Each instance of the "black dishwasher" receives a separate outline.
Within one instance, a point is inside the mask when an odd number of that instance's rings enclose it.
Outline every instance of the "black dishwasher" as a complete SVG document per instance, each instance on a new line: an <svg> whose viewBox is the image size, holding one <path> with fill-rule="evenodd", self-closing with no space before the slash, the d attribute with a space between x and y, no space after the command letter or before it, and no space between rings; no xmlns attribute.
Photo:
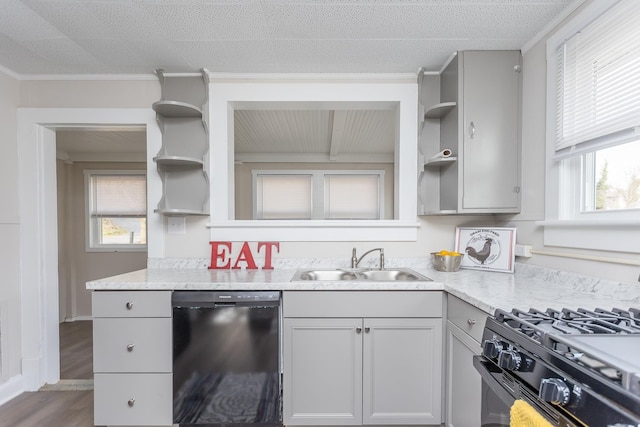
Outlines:
<svg viewBox="0 0 640 427"><path fill-rule="evenodd" d="M229 425L280 426L281 422L280 303L280 291L175 291L172 296L173 320L173 422L182 426L196 425L203 426Z"/></svg>

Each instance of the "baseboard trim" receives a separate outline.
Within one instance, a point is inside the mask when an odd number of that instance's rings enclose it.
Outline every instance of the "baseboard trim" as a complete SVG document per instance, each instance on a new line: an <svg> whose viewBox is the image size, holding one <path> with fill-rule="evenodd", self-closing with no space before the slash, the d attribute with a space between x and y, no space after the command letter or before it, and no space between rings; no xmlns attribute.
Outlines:
<svg viewBox="0 0 640 427"><path fill-rule="evenodd" d="M84 321L93 320L93 317L91 316L78 316L70 318L65 318L62 323L66 323L78 321Z"/></svg>
<svg viewBox="0 0 640 427"><path fill-rule="evenodd" d="M23 391L36 391L46 382L41 379L43 376L42 358L23 358L22 361L22 371L21 371Z"/></svg>
<svg viewBox="0 0 640 427"><path fill-rule="evenodd" d="M94 379L61 379L55 384L46 384L39 389L39 391L70 391L93 390L94 388Z"/></svg>
<svg viewBox="0 0 640 427"><path fill-rule="evenodd" d="M11 400L21 394L25 391L22 376L18 375L1 384L0 385L0 406L7 402Z"/></svg>

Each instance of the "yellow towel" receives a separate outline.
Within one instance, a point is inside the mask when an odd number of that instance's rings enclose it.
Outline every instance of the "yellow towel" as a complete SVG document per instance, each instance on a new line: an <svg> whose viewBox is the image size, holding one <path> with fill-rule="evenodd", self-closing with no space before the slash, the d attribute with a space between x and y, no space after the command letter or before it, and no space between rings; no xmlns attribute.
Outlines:
<svg viewBox="0 0 640 427"><path fill-rule="evenodd" d="M510 410L510 427L554 427L548 421L529 404L523 400L515 400L515 401Z"/></svg>

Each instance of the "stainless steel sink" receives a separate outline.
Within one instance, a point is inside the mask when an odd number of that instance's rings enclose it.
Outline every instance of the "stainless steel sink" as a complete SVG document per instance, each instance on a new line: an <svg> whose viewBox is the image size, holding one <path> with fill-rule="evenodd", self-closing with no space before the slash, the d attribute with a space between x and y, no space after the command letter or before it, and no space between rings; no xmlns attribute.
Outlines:
<svg viewBox="0 0 640 427"><path fill-rule="evenodd" d="M355 272L340 270L311 270L309 271L299 271L296 275L292 281L302 280L305 281L333 281L354 280L359 279Z"/></svg>
<svg viewBox="0 0 640 427"><path fill-rule="evenodd" d="M381 270L370 270L359 272L365 279L375 281L419 281L430 280L430 279L411 270L407 269L385 269Z"/></svg>
<svg viewBox="0 0 640 427"><path fill-rule="evenodd" d="M431 279L412 270L403 268L397 269L358 269L354 270L334 269L300 270L295 274L291 281L351 281L355 280L364 281L394 282L399 281L431 281Z"/></svg>

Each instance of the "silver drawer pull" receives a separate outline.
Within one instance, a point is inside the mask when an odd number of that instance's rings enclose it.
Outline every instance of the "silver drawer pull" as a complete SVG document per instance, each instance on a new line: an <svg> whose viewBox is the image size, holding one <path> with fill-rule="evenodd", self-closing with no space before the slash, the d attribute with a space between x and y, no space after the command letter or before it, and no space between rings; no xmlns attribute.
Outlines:
<svg viewBox="0 0 640 427"><path fill-rule="evenodd" d="M134 348L135 345L133 344L128 344L126 348L127 348L127 351L132 352Z"/></svg>
<svg viewBox="0 0 640 427"><path fill-rule="evenodd" d="M129 310L131 310L133 307L133 303L131 302L127 302L126 304L126 308Z"/></svg>
<svg viewBox="0 0 640 427"><path fill-rule="evenodd" d="M474 319L468 319L467 322L469 326L472 326L476 324L476 320Z"/></svg>
<svg viewBox="0 0 640 427"><path fill-rule="evenodd" d="M131 398L133 399L129 399L127 403L129 407L133 407L135 403L135 399Z"/></svg>
<svg viewBox="0 0 640 427"><path fill-rule="evenodd" d="M365 333L369 333L370 331L370 327L366 326L364 330L365 330Z"/></svg>
<svg viewBox="0 0 640 427"><path fill-rule="evenodd" d="M357 334L358 332L358 334L362 332L362 328L360 327L356 327L355 330Z"/></svg>

